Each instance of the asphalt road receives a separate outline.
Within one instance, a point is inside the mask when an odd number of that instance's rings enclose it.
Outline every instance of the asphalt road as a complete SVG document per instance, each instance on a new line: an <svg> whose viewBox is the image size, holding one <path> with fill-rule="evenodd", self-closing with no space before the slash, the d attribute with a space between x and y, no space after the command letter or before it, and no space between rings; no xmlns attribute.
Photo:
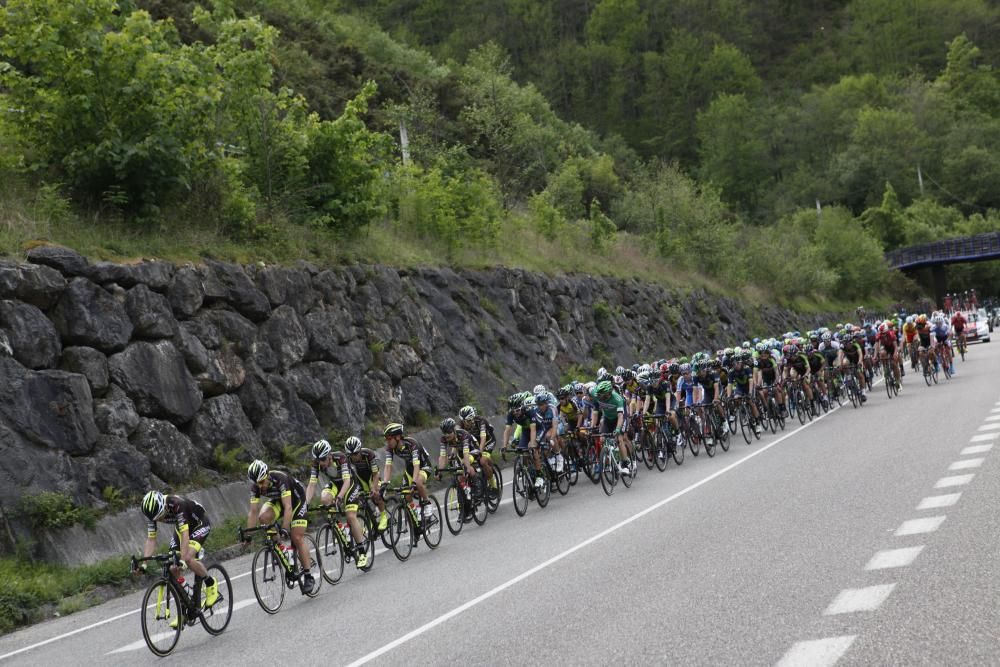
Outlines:
<svg viewBox="0 0 1000 667"><path fill-rule="evenodd" d="M405 564L382 552L367 575L349 570L340 584L309 600L292 591L277 616L266 616L253 599L246 557L228 562L238 608L226 633L212 638L199 628L186 629L170 661L254 665L289 659L307 664L570 664L640 663L699 665L851 664L970 665L1000 663L1000 540L998 458L991 451L1000 440L1000 345L976 345L952 381L928 388L911 373L900 396L890 401L878 386L863 409L841 408L802 428L792 428L748 446L737 435L730 452L692 457L662 473L643 470L632 489L619 488L611 498L585 480L542 510L532 503L525 518L517 518L509 501L482 527L468 526L458 538L446 533L436 552L420 546ZM10 664L138 665L158 662L141 641L138 594L0 637L0 661Z"/></svg>

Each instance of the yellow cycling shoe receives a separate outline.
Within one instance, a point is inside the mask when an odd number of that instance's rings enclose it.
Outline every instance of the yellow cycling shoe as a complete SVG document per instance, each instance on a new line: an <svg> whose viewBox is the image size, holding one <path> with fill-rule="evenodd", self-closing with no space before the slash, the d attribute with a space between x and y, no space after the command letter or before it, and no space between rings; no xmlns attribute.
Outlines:
<svg viewBox="0 0 1000 667"><path fill-rule="evenodd" d="M361 553L357 558L357 568L363 568L367 566L368 562L368 558L367 554Z"/></svg>
<svg viewBox="0 0 1000 667"><path fill-rule="evenodd" d="M205 595L203 602L205 608L210 608L219 600L218 584L217 580L211 585L206 585L204 593Z"/></svg>
<svg viewBox="0 0 1000 667"><path fill-rule="evenodd" d="M172 614L170 609L166 609L166 616L169 620L169 627L175 629L179 626L180 614L174 615Z"/></svg>
<svg viewBox="0 0 1000 667"><path fill-rule="evenodd" d="M383 511L380 516L378 524L378 531L385 531L388 525L389 517L387 512Z"/></svg>

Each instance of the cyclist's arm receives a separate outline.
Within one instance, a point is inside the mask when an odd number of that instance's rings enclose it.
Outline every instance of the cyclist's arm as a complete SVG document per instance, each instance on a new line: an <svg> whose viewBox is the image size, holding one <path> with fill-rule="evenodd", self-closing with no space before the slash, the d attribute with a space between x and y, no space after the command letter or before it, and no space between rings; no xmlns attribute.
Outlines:
<svg viewBox="0 0 1000 667"><path fill-rule="evenodd" d="M532 421L529 427L529 447L535 446L536 444L537 429L536 422Z"/></svg>
<svg viewBox="0 0 1000 667"><path fill-rule="evenodd" d="M342 481L340 487L337 497L338 502L342 503L346 498L347 492L351 484L351 477L349 473L344 473L341 477Z"/></svg>
<svg viewBox="0 0 1000 667"><path fill-rule="evenodd" d="M147 539L144 546L143 553L143 558L146 558L150 556L155 552L157 531L155 522L150 522L147 527Z"/></svg>
<svg viewBox="0 0 1000 667"><path fill-rule="evenodd" d="M310 478L306 488L305 502L307 506L314 496L318 481L318 474L314 466Z"/></svg>
<svg viewBox="0 0 1000 667"><path fill-rule="evenodd" d="M392 453L387 450L386 454L384 470L383 469L382 482L388 484L391 479L392 458Z"/></svg>
<svg viewBox="0 0 1000 667"><path fill-rule="evenodd" d="M291 529L292 511L292 505L291 490L284 490L281 495L281 501L283 510L282 513L282 522L284 530L287 531Z"/></svg>
<svg viewBox="0 0 1000 667"><path fill-rule="evenodd" d="M188 546L190 536L190 532L187 523L185 523L178 527L179 536L179 550L182 555Z"/></svg>
<svg viewBox="0 0 1000 667"><path fill-rule="evenodd" d="M260 506L259 507L260 497L252 497L250 507L248 514L247 521L247 528L251 529L256 527L257 524Z"/></svg>

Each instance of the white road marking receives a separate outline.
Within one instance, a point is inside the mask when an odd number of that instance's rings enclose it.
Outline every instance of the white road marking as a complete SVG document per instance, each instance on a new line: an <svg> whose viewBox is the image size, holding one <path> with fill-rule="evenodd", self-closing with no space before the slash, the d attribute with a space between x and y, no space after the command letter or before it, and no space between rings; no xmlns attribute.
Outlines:
<svg viewBox="0 0 1000 667"><path fill-rule="evenodd" d="M1000 413L1000 407L995 407L989 411L992 413Z"/></svg>
<svg viewBox="0 0 1000 667"><path fill-rule="evenodd" d="M985 434L981 434L973 436L970 440L970 442L984 442L1000 438L1000 433L989 433Z"/></svg>
<svg viewBox="0 0 1000 667"><path fill-rule="evenodd" d="M107 655L138 650L146 647L145 640L141 639L140 640L114 650L108 652ZM237 602L233 604L232 613L246 607L258 603L254 597ZM161 639L167 639L173 633L169 632L165 632L154 636L154 641Z"/></svg>
<svg viewBox="0 0 1000 667"><path fill-rule="evenodd" d="M347 667L358 667L375 659L459 615L482 602L489 599L593 543L613 533L741 465L834 413L843 406L837 406L826 413L752 452L744 457L614 525L600 532L476 597L462 604L348 664Z"/></svg>
<svg viewBox="0 0 1000 667"><path fill-rule="evenodd" d="M830 637L816 640L802 641L793 645L778 663L776 667L829 667L835 664L851 645L855 639L856 635Z"/></svg>
<svg viewBox="0 0 1000 667"><path fill-rule="evenodd" d="M927 533L936 531L947 517L941 514L940 516L929 517L904 521L894 533L895 536L902 536Z"/></svg>
<svg viewBox="0 0 1000 667"><path fill-rule="evenodd" d="M894 588L895 583L870 586L863 588L842 590L822 614L824 615L834 615L875 610L886 600Z"/></svg>
<svg viewBox="0 0 1000 667"><path fill-rule="evenodd" d="M987 422L1000 421L1000 414L995 414L997 415L990 415L983 420Z"/></svg>
<svg viewBox="0 0 1000 667"><path fill-rule="evenodd" d="M927 497L922 500L916 508L916 510L920 510L933 509L952 506L957 503L961 495L961 492L954 493Z"/></svg>
<svg viewBox="0 0 1000 667"><path fill-rule="evenodd" d="M980 426L977 430L980 431L987 431L1000 429L1000 423L988 423Z"/></svg>
<svg viewBox="0 0 1000 667"><path fill-rule="evenodd" d="M909 566L919 554L925 546L921 546L893 549L878 551L865 566L865 571Z"/></svg>
<svg viewBox="0 0 1000 667"><path fill-rule="evenodd" d="M966 459L957 461L951 464L948 469L952 471L965 469L976 468L981 466L985 459L981 457L977 458Z"/></svg>
<svg viewBox="0 0 1000 667"><path fill-rule="evenodd" d="M975 474L962 474L964 475L959 475L943 477L935 483L934 488L938 489L956 486L962 486L967 484L974 478Z"/></svg>
<svg viewBox="0 0 1000 667"><path fill-rule="evenodd" d="M991 451L993 444L984 444L982 445L976 445L965 447L960 453L961 456L968 455L984 453Z"/></svg>

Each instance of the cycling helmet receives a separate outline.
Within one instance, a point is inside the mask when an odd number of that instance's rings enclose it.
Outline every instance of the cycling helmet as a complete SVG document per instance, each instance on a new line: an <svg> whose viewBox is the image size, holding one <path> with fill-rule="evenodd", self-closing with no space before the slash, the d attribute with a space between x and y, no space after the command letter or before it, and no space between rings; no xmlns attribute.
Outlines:
<svg viewBox="0 0 1000 667"><path fill-rule="evenodd" d="M635 371L628 369L626 369L622 375L623 381L629 381L635 378Z"/></svg>
<svg viewBox="0 0 1000 667"><path fill-rule="evenodd" d="M536 395L540 393L546 392L546 388L544 384L538 384L533 388L532 393Z"/></svg>
<svg viewBox="0 0 1000 667"><path fill-rule="evenodd" d="M567 399L571 394L571 389L569 385L560 388L556 392L556 398L559 400Z"/></svg>
<svg viewBox="0 0 1000 667"><path fill-rule="evenodd" d="M608 395L612 393L613 389L613 385L611 381L605 380L597 384L596 390L598 395Z"/></svg>
<svg viewBox="0 0 1000 667"><path fill-rule="evenodd" d="M572 384L572 390L578 393L586 391L588 387L582 383L577 381Z"/></svg>
<svg viewBox="0 0 1000 667"><path fill-rule="evenodd" d="M857 340L862 341L866 339L866 334L862 331L858 331L854 333L854 339Z"/></svg>
<svg viewBox="0 0 1000 667"><path fill-rule="evenodd" d="M760 338L756 337L755 336L752 340L753 343L755 344L759 342L760 342Z"/></svg>
<svg viewBox="0 0 1000 667"><path fill-rule="evenodd" d="M329 442L324 439L316 441L312 447L312 455L314 459L319 460L324 459L331 454L332 448Z"/></svg>
<svg viewBox="0 0 1000 667"><path fill-rule="evenodd" d="M454 419L449 417L444 419L440 424L440 429L443 434L449 434L454 433L457 425Z"/></svg>
<svg viewBox="0 0 1000 667"><path fill-rule="evenodd" d="M596 382L590 381L586 383L585 382L584 387L585 389L588 393L596 388L597 384Z"/></svg>
<svg viewBox="0 0 1000 667"><path fill-rule="evenodd" d="M642 365L641 365L637 372L637 373L646 372L651 372L653 367L649 364L644 364Z"/></svg>
<svg viewBox="0 0 1000 667"><path fill-rule="evenodd" d="M744 349L750 349L751 345L750 341L743 341L741 344L741 348Z"/></svg>
<svg viewBox="0 0 1000 667"><path fill-rule="evenodd" d="M596 376L598 382L600 382L610 378L610 374L604 366L598 369Z"/></svg>
<svg viewBox="0 0 1000 667"><path fill-rule="evenodd" d="M908 315L905 320L906 324L911 324L913 323L915 319L913 315Z"/></svg>
<svg viewBox="0 0 1000 667"><path fill-rule="evenodd" d="M640 367L640 364L638 363L634 363L631 368L631 369L633 372L637 372Z"/></svg>
<svg viewBox="0 0 1000 667"><path fill-rule="evenodd" d="M804 348L804 352L807 354L812 354L816 349L815 345L810 342L806 344Z"/></svg>
<svg viewBox="0 0 1000 667"><path fill-rule="evenodd" d="M944 323L944 319L942 315L941 316L940 314L935 316L933 321L935 325L941 325Z"/></svg>
<svg viewBox="0 0 1000 667"><path fill-rule="evenodd" d="M680 373L680 365L676 362L671 362L668 367L668 373L675 375Z"/></svg>
<svg viewBox="0 0 1000 667"><path fill-rule="evenodd" d="M649 383L652 378L650 371L640 371L637 376L637 381L644 385Z"/></svg>
<svg viewBox="0 0 1000 667"><path fill-rule="evenodd" d="M474 419L476 416L476 411L474 407L470 405L467 405L459 409L459 418L464 421L468 421Z"/></svg>
<svg viewBox="0 0 1000 667"><path fill-rule="evenodd" d="M397 423L390 423L384 428L383 434L385 437L394 436L402 436L404 433L404 428L403 424Z"/></svg>
<svg viewBox="0 0 1000 667"><path fill-rule="evenodd" d="M520 407L524 410L530 410L536 407L536 400L534 395L528 394L523 400Z"/></svg>
<svg viewBox="0 0 1000 667"><path fill-rule="evenodd" d="M519 393L514 393L509 396L508 401L508 409L512 410L520 407L523 400L523 396Z"/></svg>
<svg viewBox="0 0 1000 667"><path fill-rule="evenodd" d="M355 454L359 452L362 447L362 443L361 439L356 436L352 436L346 439L344 446L345 451L349 454Z"/></svg>
<svg viewBox="0 0 1000 667"><path fill-rule="evenodd" d="M692 365L689 363L684 363L680 365L680 369L679 369L682 374L686 374L691 372L692 370Z"/></svg>
<svg viewBox="0 0 1000 667"><path fill-rule="evenodd" d="M614 373L616 376L620 376L624 374L625 370L626 369L622 366L617 366Z"/></svg>
<svg viewBox="0 0 1000 667"><path fill-rule="evenodd" d="M551 404L554 402L554 398L550 392L546 391L538 392L534 397L536 405L542 403Z"/></svg>
<svg viewBox="0 0 1000 667"><path fill-rule="evenodd" d="M253 461L248 467L247 476L250 482L257 483L264 479L268 474L268 466L262 461L258 459Z"/></svg>
<svg viewBox="0 0 1000 667"><path fill-rule="evenodd" d="M832 339L832 335L829 331L822 333L822 341L826 342L830 342Z"/></svg>
<svg viewBox="0 0 1000 667"><path fill-rule="evenodd" d="M762 343L757 343L756 348L757 352L763 352L768 350L769 346L765 343L761 342Z"/></svg>
<svg viewBox="0 0 1000 667"><path fill-rule="evenodd" d="M165 496L160 491L150 490L143 498L141 504L141 510L148 520L153 521L162 515L165 510L166 503Z"/></svg>

